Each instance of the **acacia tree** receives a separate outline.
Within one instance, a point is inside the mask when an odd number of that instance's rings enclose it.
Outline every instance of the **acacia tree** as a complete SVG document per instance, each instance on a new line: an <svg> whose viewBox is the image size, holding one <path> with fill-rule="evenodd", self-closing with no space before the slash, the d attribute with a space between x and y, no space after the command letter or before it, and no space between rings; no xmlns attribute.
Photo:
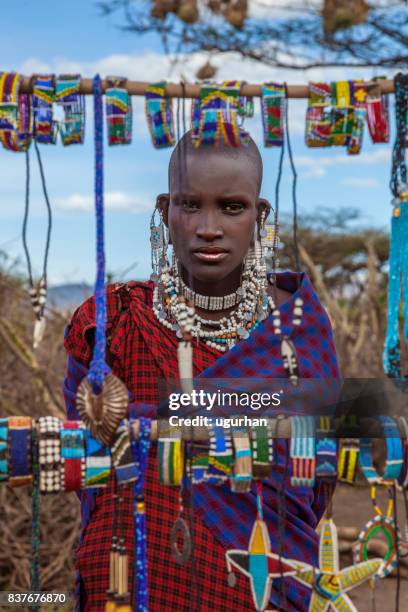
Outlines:
<svg viewBox="0 0 408 612"><path fill-rule="evenodd" d="M408 60L408 6L405 0L186 0L99 0L103 14L121 13L123 21L122 27L139 35L158 33L165 52L178 53L189 53L203 51L214 53L236 52L241 55L274 67L297 69L328 66L346 66L365 67L372 66L395 67L403 66Z"/></svg>

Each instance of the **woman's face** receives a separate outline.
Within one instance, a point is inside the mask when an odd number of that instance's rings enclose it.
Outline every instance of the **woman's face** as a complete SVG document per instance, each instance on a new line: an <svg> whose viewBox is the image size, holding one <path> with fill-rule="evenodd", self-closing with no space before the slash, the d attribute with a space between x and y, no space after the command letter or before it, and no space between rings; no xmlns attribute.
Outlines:
<svg viewBox="0 0 408 612"><path fill-rule="evenodd" d="M259 185L259 176L255 165L243 155L238 154L232 158L214 150L203 154L188 154L184 166L181 160L182 176L172 176L170 188L170 196L160 196L159 201L176 256L181 265L184 278L196 287L225 280L227 285L239 282L243 261L253 240L254 229L261 211L269 205L258 197Z"/></svg>

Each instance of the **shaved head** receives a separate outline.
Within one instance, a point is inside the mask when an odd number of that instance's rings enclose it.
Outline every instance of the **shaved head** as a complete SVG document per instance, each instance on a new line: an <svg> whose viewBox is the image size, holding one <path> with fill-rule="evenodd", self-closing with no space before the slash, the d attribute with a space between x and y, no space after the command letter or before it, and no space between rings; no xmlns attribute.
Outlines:
<svg viewBox="0 0 408 612"><path fill-rule="evenodd" d="M244 161L252 166L254 170L254 180L257 181L257 193L259 194L261 188L263 173L263 165L261 156L257 146L251 137L249 137L249 142L238 147L232 147L221 140L218 144L214 145L205 144L195 148L191 135L191 131L184 134L173 150L169 164L168 181L169 179L169 190L172 191L172 186L177 178L181 178L186 170L186 159L194 156L199 163L205 163L205 159L209 156L218 155L231 160Z"/></svg>

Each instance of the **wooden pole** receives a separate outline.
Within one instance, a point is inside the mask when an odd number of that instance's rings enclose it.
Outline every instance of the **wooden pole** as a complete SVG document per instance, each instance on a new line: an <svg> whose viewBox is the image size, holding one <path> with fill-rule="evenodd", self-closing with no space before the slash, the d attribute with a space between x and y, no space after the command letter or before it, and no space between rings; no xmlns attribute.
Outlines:
<svg viewBox="0 0 408 612"><path fill-rule="evenodd" d="M167 97L180 98L184 96L187 98L199 98L201 84L186 83L183 88L180 83L174 83L168 82L165 89ZM142 81L137 81L127 80L122 86L128 90L129 94L136 96L144 96L146 89L150 83ZM388 94L394 92L394 84L393 80L382 79L377 81L366 81L368 88L380 87L381 93ZM297 99L308 98L308 85L288 85L288 97ZM248 97L260 97L262 85L245 83L241 88L241 94ZM24 76L21 83L20 90L21 93L32 93L33 77ZM86 78L81 79L80 92L85 95L92 95L92 79ZM113 77L112 80L103 80L102 85L103 92L112 85Z"/></svg>

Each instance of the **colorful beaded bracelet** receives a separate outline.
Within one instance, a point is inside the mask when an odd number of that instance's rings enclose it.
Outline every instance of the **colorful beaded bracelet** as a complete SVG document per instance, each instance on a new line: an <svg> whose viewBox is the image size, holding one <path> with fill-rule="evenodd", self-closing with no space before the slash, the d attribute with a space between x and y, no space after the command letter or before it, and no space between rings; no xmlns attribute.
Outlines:
<svg viewBox="0 0 408 612"><path fill-rule="evenodd" d="M388 96L382 95L379 85L376 85L368 89L368 94L366 99L367 115L367 122L370 135L373 143L385 143L389 142L390 129L389 128L389 103Z"/></svg>
<svg viewBox="0 0 408 612"><path fill-rule="evenodd" d="M61 454L61 488L66 491L73 491L78 490L84 486L85 482L85 471L86 467L85 458L85 443L84 426L82 422L78 421L65 421L62 425L60 432Z"/></svg>
<svg viewBox="0 0 408 612"><path fill-rule="evenodd" d="M290 417L291 423L291 432L290 455L292 463L292 469L291 484L294 486L313 486L315 481L315 419L311 416L296 416Z"/></svg>
<svg viewBox="0 0 408 612"><path fill-rule="evenodd" d="M381 426L383 431L386 444L386 458L384 472L382 476L377 472L373 465L372 448L372 440L369 438L361 438L359 461L361 470L366 479L371 483L378 483L398 479L402 468L403 460L402 445L398 428L392 417L380 415L372 418L376 419Z"/></svg>
<svg viewBox="0 0 408 612"><path fill-rule="evenodd" d="M173 116L173 107L171 98L166 97L165 92L166 82L160 82L147 86L145 93L145 109L147 121L153 145L156 148L163 148L175 145L175 134Z"/></svg>
<svg viewBox="0 0 408 612"><path fill-rule="evenodd" d="M61 487L60 476L60 466L61 460L60 447L60 422L58 418L49 416L45 417L40 417L38 421L38 429L39 437L38 441L39 457L39 485L41 493L54 493L59 492Z"/></svg>
<svg viewBox="0 0 408 612"><path fill-rule="evenodd" d="M119 85L126 83L126 79L111 78L107 77L108 82L113 81L115 84L107 89L105 93L105 103L108 139L109 145L130 144L132 140L132 106L131 99L127 90Z"/></svg>
<svg viewBox="0 0 408 612"><path fill-rule="evenodd" d="M181 436L181 429L167 425L159 427L159 436L157 446L159 480L161 484L171 486L180 486L182 481L184 468L184 445Z"/></svg>
<svg viewBox="0 0 408 612"><path fill-rule="evenodd" d="M81 144L84 142L85 124L85 101L84 96L80 94L80 83L81 79L80 75L61 75L56 79L55 94L55 98L58 105L62 106L64 113L64 119L60 124L60 132L63 145L66 146L73 144Z"/></svg>
<svg viewBox="0 0 408 612"><path fill-rule="evenodd" d="M135 481L139 476L139 469L133 458L131 444L129 420L124 420L120 425L115 433L114 440L111 447L111 451L112 463L115 470L117 483L120 485Z"/></svg>
<svg viewBox="0 0 408 612"><path fill-rule="evenodd" d="M252 460L252 470L253 478L262 480L268 478L271 472L273 459L273 435L271 423L269 421L267 426L259 426L251 427L251 438Z"/></svg>
<svg viewBox="0 0 408 612"><path fill-rule="evenodd" d="M357 470L358 460L360 449L360 443L359 439L346 438L341 441L340 446L338 466L338 479L351 484L355 482Z"/></svg>
<svg viewBox="0 0 408 612"><path fill-rule="evenodd" d="M0 74L0 139L4 147L9 150L16 151L23 151L27 150L31 142L32 134L32 120L30 100L28 94L19 94L19 90L21 82L21 74L4 72Z"/></svg>
<svg viewBox="0 0 408 612"><path fill-rule="evenodd" d="M218 143L222 137L225 143L235 147L241 145L240 134L237 121L240 95L240 87L237 87L237 82L225 82L219 87L203 85L200 90L200 99L193 102L192 109L192 136L193 142L196 147L203 145L213 145Z"/></svg>
<svg viewBox="0 0 408 612"><path fill-rule="evenodd" d="M331 421L329 416L317 417L316 424L316 462L315 475L319 480L334 481L337 476L337 441L334 437L334 432ZM330 437L326 436L331 433Z"/></svg>
<svg viewBox="0 0 408 612"><path fill-rule="evenodd" d="M233 461L232 443L231 438L230 428L219 425L213 424L208 427L209 437L208 467L205 476L205 480L208 484L221 485L227 481L232 469Z"/></svg>
<svg viewBox="0 0 408 612"><path fill-rule="evenodd" d="M31 449L32 427L32 419L29 417L9 417L8 424L8 433L9 455L10 460L9 467L9 484L13 487L22 486L32 482L31 463Z"/></svg>
<svg viewBox="0 0 408 612"><path fill-rule="evenodd" d="M55 99L55 82L54 75L36 75L33 84L32 104L33 110L34 134L37 142L43 144L56 144L58 129L58 124L53 118L53 103Z"/></svg>
<svg viewBox="0 0 408 612"><path fill-rule="evenodd" d="M234 461L233 472L230 477L230 484L232 492L241 493L246 493L251 490L252 474L252 463L251 446L248 432L246 428L237 426L233 426L231 430L234 452Z"/></svg>
<svg viewBox="0 0 408 612"><path fill-rule="evenodd" d="M86 467L85 474L85 487L95 488L100 487L106 487L109 481L111 473L111 460L110 449L100 443L100 441L93 437L89 431L85 430Z"/></svg>
<svg viewBox="0 0 408 612"><path fill-rule="evenodd" d="M0 418L0 482L8 481L9 477L8 458L8 418Z"/></svg>
<svg viewBox="0 0 408 612"><path fill-rule="evenodd" d="M285 85L271 82L262 84L261 105L261 110L263 127L264 147L278 146L279 147L283 145L284 135L284 127L283 122L286 99L286 90Z"/></svg>

